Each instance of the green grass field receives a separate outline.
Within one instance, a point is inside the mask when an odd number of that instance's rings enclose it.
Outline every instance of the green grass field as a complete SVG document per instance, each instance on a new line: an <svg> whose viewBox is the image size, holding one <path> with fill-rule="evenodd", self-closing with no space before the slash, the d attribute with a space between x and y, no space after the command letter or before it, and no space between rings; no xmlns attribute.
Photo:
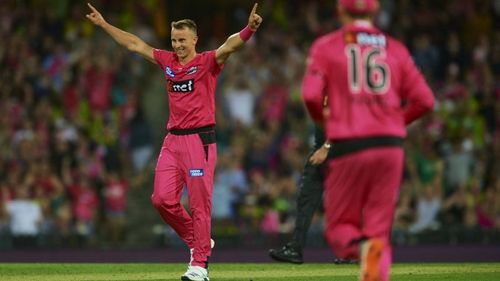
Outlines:
<svg viewBox="0 0 500 281"><path fill-rule="evenodd" d="M52 281L105 280L144 280L153 281L180 280L180 276L186 268L186 264L161 264L153 263L143 264L131 263L109 264L86 264L64 263L60 264L52 263L35 264L31 263L19 264L1 263L0 268L0 280L5 281L18 280L41 281L48 280ZM211 264L210 280L215 281L229 280L234 281L264 281L283 280L306 281L310 280L351 281L357 281L358 267L355 265L311 264L295 265L272 263L261 264L245 263ZM392 281L418 281L422 280L431 281L500 281L500 263L461 263L439 264L430 264L397 264L393 265L391 277Z"/></svg>

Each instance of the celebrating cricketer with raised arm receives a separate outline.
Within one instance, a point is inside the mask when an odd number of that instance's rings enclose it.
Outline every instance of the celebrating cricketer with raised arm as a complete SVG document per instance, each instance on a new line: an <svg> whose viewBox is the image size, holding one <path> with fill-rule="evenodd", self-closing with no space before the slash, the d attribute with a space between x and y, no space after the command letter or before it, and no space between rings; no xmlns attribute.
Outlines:
<svg viewBox="0 0 500 281"><path fill-rule="evenodd" d="M373 18L378 9L378 0L340 0L337 8L343 27L338 30L317 39L310 49L307 67L302 87L304 100L310 114L317 122L324 123L327 139L331 142L332 155L327 164L328 171L326 176L324 202L326 221L325 236L329 245L338 257L346 259L361 259L360 281L388 281L392 255L389 239L397 197L403 171L403 151L402 144L406 134L405 126L433 108L434 97L424 78L414 64L406 46L374 27ZM328 96L328 116L324 118L322 102L325 91Z"/></svg>
<svg viewBox="0 0 500 281"><path fill-rule="evenodd" d="M254 4L248 19L248 24L238 33L232 34L218 49L199 53L196 51L197 35L197 27L194 21L187 19L171 22L171 45L174 52L153 48L133 34L124 31L108 23L92 5L88 4L92 12L86 17L105 31L118 43L131 51L138 53L151 62L159 65L164 73L169 104L169 117L167 125L167 134L162 145L156 166L152 202L164 221L173 228L190 249L191 259L186 272L181 276L181 280L208 281L208 262L213 244L211 237L211 213L214 170L216 163L215 122L215 96L216 80L229 56L246 43L262 23L262 18L256 13L258 4ZM191 216L181 204L181 198L184 186L186 185Z"/></svg>

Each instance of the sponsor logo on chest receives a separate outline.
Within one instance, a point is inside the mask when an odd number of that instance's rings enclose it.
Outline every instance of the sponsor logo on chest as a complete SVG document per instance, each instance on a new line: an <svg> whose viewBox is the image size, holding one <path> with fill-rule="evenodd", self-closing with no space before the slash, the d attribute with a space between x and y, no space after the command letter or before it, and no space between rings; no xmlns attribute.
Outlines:
<svg viewBox="0 0 500 281"><path fill-rule="evenodd" d="M204 170L202 169L190 169L189 172L189 176L192 177L200 177L204 176Z"/></svg>
<svg viewBox="0 0 500 281"><path fill-rule="evenodd" d="M189 93L194 91L195 89L194 79L190 79L190 80L177 81L169 80L167 82L168 87L168 91L174 93Z"/></svg>
<svg viewBox="0 0 500 281"><path fill-rule="evenodd" d="M186 75L190 75L196 73L198 69L197 66L192 66L194 67L189 68L186 73Z"/></svg>

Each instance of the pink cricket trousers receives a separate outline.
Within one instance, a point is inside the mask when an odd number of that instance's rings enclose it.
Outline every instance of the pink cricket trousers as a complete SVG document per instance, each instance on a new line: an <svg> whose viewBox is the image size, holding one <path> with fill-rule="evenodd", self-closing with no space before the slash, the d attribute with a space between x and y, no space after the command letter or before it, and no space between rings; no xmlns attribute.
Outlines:
<svg viewBox="0 0 500 281"><path fill-rule="evenodd" d="M216 162L216 154L215 133L212 127L212 132L196 133L181 135L170 133L165 137L155 170L154 189L152 196L152 202L164 221L172 227L189 248L193 250L193 260L191 265L208 267L208 259L211 254L210 240L211 236L211 214L214 170ZM187 187L188 200L191 216L181 204L181 199L184 186ZM209 133L211 138L208 142L206 137Z"/></svg>
<svg viewBox="0 0 500 281"><path fill-rule="evenodd" d="M392 253L389 241L398 192L402 178L404 153L402 147L377 147L359 151L329 161L325 184L324 204L326 219L325 235L328 243L336 255L342 258L359 259L359 247L358 243L361 239L378 238L384 241L386 246L383 255L381 265L382 280L388 280L388 272L390 267Z"/></svg>

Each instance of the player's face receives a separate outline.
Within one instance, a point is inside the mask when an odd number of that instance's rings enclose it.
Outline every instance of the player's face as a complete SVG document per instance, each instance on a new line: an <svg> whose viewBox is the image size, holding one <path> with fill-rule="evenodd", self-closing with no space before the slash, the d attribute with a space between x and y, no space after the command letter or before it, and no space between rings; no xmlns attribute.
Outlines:
<svg viewBox="0 0 500 281"><path fill-rule="evenodd" d="M179 58L185 58L195 53L195 46L197 41L197 37L195 33L191 30L187 28L179 29L175 29L173 28L171 32L171 40L172 48Z"/></svg>

